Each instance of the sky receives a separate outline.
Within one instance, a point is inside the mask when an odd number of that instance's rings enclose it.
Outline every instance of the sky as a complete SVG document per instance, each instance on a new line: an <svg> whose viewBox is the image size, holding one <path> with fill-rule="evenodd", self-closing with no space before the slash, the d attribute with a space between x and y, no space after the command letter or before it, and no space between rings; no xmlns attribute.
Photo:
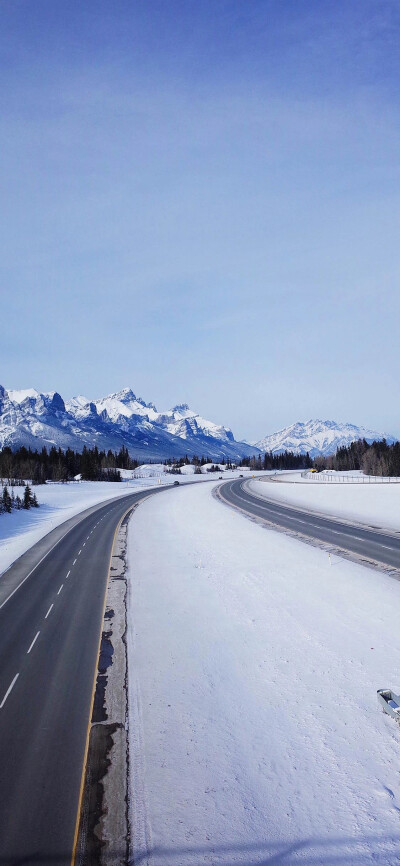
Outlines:
<svg viewBox="0 0 400 866"><path fill-rule="evenodd" d="M0 0L0 276L1 306L0 381L5 387L60 391L65 400L79 393L94 399L127 386L162 410L182 402L214 421L232 427L236 437L254 441L297 420L320 418L351 422L400 436L399 398L400 246L400 3L392 0L126 0Z"/></svg>

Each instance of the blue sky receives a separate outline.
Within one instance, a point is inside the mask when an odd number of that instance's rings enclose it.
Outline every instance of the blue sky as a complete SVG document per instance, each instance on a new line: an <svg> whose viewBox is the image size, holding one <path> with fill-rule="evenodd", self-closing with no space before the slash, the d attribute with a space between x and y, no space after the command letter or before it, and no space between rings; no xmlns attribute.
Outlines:
<svg viewBox="0 0 400 866"><path fill-rule="evenodd" d="M92 399L127 386L162 409L184 400L203 415L233 427L235 435L253 440L295 421L315 417L350 421L400 435L399 403L400 239L399 56L400 6L397 0L260 0L123 0L2 0L0 7L0 140L1 238L0 279L3 315L0 382L6 386L58 390L67 398L81 392Z"/></svg>

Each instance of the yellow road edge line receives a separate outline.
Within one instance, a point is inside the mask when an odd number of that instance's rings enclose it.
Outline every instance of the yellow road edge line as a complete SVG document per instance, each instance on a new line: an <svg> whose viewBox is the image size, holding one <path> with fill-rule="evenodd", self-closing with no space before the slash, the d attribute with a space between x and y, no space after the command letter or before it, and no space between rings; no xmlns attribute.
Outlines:
<svg viewBox="0 0 400 866"><path fill-rule="evenodd" d="M104 598L103 611L101 621L97 655L96 657L97 663L95 668L91 699L88 725L87 729L85 747L81 778L76 821L75 826L74 839L70 866L76 866L76 859L82 804L86 777L87 761L91 729L95 693L98 671L98 662L100 654L104 617L107 599L108 590L112 558L117 534L123 521L126 516L133 508L149 499L152 494L152 490L146 491L147 495L145 495L128 507L121 517L115 529L111 550L105 592ZM171 485L166 485L161 489L173 489Z"/></svg>
<svg viewBox="0 0 400 866"><path fill-rule="evenodd" d="M82 804L84 792L86 777L87 762L92 721L94 701L98 672L98 665L100 653L103 630L104 616L106 607L112 558L117 534L125 517L138 503L134 502L124 513L119 520L114 532L113 541L111 549L104 599L103 610L101 620L97 655L92 690L88 725L87 729L84 756L82 770L74 837L71 862L71 866L75 866L79 833Z"/></svg>

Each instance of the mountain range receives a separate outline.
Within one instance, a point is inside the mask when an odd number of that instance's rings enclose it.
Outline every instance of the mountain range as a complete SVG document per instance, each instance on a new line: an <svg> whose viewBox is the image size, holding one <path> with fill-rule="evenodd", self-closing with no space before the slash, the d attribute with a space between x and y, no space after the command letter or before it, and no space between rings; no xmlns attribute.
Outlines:
<svg viewBox="0 0 400 866"><path fill-rule="evenodd" d="M394 437L348 423L344 424L333 421L312 420L293 424L252 444L236 441L230 428L208 421L190 409L186 403L160 413L152 403L146 403L128 388L94 401L79 396L65 402L58 392L40 393L34 389L8 390L0 385L0 447L9 446L13 449L23 446L35 449L53 446L81 451L84 446L117 451L123 446L127 447L131 456L143 462L203 455L217 461L224 457L235 461L267 451L277 454L287 450L299 454L308 452L311 457L335 453L336 449L363 437L369 442L385 437L388 442L395 441Z"/></svg>
<svg viewBox="0 0 400 866"><path fill-rule="evenodd" d="M310 420L306 422L297 422L273 434L267 436L254 444L262 451L271 451L276 454L280 453L286 450L299 454L308 452L311 458L322 455L327 456L335 452L340 447L347 446L355 440L365 438L368 443L385 438L389 444L397 440L393 437L387 434L374 431L348 423L340 423L333 421Z"/></svg>
<svg viewBox="0 0 400 866"><path fill-rule="evenodd" d="M119 451L122 446L127 447L131 456L143 462L183 457L186 453L189 457L205 455L214 460L225 458L238 460L245 456L259 455L259 449L244 442L237 442L230 429L207 420L189 409L185 403L165 412L158 412L153 403L146 403L128 388L98 400L90 401L80 395L66 403L58 392L40 393L34 389L18 390L8 390L0 385L0 447L9 446L13 449L24 446L34 450L53 446L81 451L85 444L89 449L96 445L101 450Z"/></svg>

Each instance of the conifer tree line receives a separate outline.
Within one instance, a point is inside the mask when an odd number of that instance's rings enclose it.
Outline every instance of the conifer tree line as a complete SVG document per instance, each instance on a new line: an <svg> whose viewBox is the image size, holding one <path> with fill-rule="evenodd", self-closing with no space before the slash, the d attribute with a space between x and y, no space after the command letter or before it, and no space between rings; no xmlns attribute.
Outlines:
<svg viewBox="0 0 400 866"><path fill-rule="evenodd" d="M177 460L168 459L164 464L172 467L172 471L178 471L184 465L193 465L200 468L205 465L212 464L207 471L211 472L218 471L220 466L230 469L238 467L247 467L254 471L286 469L303 469L312 468L314 464L308 453L299 455L289 451L285 451L279 454L275 454L268 452L255 456L242 458L238 463L234 463L228 458L223 457L215 463L210 458L206 456L189 458L186 456Z"/></svg>
<svg viewBox="0 0 400 866"><path fill-rule="evenodd" d="M0 514L10 513L14 510L18 510L23 509L27 510L33 507L38 508L39 504L35 493L33 493L29 484L23 485L24 489L22 497L14 492L14 487L9 492L7 485L4 486L0 497Z"/></svg>
<svg viewBox="0 0 400 866"><path fill-rule="evenodd" d="M138 465L138 461L131 459L127 448L122 446L119 452L106 451L99 451L97 447L90 449L84 446L82 453L68 449L64 451L53 446L49 451L45 446L41 451L35 451L22 447L13 452L8 446L0 450L0 477L15 485L29 478L33 484L41 484L47 481L68 481L80 474L84 480L122 481L119 469L135 469Z"/></svg>
<svg viewBox="0 0 400 866"><path fill-rule="evenodd" d="M89 450L85 445L81 453L68 449L64 451L53 446L49 451L45 446L40 452L22 447L13 452L10 447L4 447L0 452L0 477L15 485L27 479L31 480L33 484L41 484L47 481L69 481L79 474L83 480L121 481L120 469L135 469L141 464L136 459L132 459L126 447L122 446L119 452L99 451L97 447ZM185 455L177 459L168 458L163 464L173 472L179 472L183 465L193 465L198 473L205 465L212 464L212 471L219 471L219 465L231 470L237 465L250 468L255 471L265 469L286 469L307 468L313 464L308 455L296 455L291 452L286 452L278 455L268 454L243 459L239 464L233 463L231 459L223 456L216 465L208 455L189 457Z"/></svg>
<svg viewBox="0 0 400 866"><path fill-rule="evenodd" d="M319 470L326 469L332 469L339 471L360 470L367 475L400 477L400 441L389 445L385 439L368 443L365 439L353 441L350 445L339 448L334 455L327 457L315 457L314 466Z"/></svg>
<svg viewBox="0 0 400 866"><path fill-rule="evenodd" d="M10 447L4 447L0 452L0 480L15 487L29 480L35 485L51 481L69 481L79 474L83 480L121 481L120 469L135 469L141 465L139 461L130 457L128 450L124 445L118 452L100 450L96 447L89 449L85 445L81 453L70 449L64 451L54 446L49 449L44 447L39 451L22 447L13 452ZM252 471L299 469L315 468L320 471L324 469L334 469L340 471L361 469L367 475L400 476L400 443L388 444L386 440L376 441L370 444L364 439L339 448L333 456L311 459L308 453L299 455L287 450L277 455L271 452L244 458L236 464L224 456L216 464L209 456L191 457L185 455L178 459L166 459L163 464L172 472L179 472L183 465L193 465L198 473L205 465L212 464L211 471L219 471L219 465L231 469L236 466L247 467Z"/></svg>
<svg viewBox="0 0 400 866"><path fill-rule="evenodd" d="M267 452L263 455L253 456L250 458L243 458L239 465L243 467L249 467L251 471L274 470L299 469L307 469L313 467L313 462L308 453L304 454L296 454L290 451L285 451L276 455L271 452Z"/></svg>

